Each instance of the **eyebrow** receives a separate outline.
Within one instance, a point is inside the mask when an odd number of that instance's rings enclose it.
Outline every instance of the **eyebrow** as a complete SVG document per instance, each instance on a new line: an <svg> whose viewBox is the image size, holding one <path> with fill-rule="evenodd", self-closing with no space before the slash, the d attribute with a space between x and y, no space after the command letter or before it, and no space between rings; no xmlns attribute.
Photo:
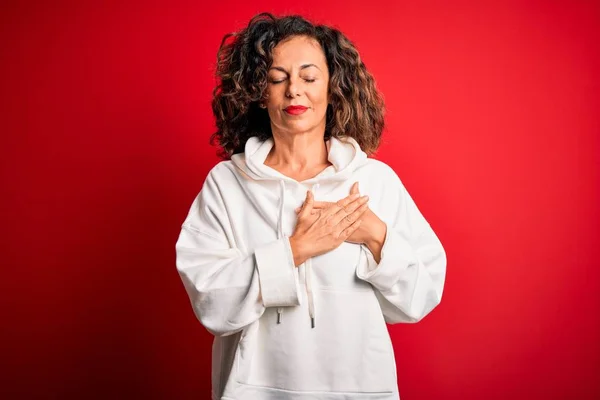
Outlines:
<svg viewBox="0 0 600 400"><path fill-rule="evenodd" d="M300 67L300 71L301 70L311 67L314 67L320 70L320 68L314 64L304 64ZM270 68L270 70L273 69L281 71L285 73L287 73L287 71L282 67L274 66Z"/></svg>

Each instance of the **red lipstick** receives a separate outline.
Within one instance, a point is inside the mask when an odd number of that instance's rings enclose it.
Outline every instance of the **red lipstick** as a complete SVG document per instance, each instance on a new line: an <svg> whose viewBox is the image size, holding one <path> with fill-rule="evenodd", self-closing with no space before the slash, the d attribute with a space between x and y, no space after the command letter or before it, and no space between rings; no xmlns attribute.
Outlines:
<svg viewBox="0 0 600 400"><path fill-rule="evenodd" d="M308 108L303 106L289 106L284 109L284 111L287 113L293 115L299 115L305 112Z"/></svg>

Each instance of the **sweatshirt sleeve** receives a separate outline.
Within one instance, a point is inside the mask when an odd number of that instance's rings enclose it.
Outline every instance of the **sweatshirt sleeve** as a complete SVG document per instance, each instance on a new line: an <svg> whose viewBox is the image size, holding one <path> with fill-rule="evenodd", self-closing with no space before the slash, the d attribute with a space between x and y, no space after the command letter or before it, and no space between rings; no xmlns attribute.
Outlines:
<svg viewBox="0 0 600 400"><path fill-rule="evenodd" d="M444 248L429 224L425 219L398 177L390 168L391 176L385 186L382 211L380 217L386 223L387 229L379 263L377 263L366 245L362 245L361 257L366 257L358 265L356 273L359 278L370 283L374 289L386 321L391 324L403 322L408 323L418 322L434 309L441 301L444 286L447 260Z"/></svg>
<svg viewBox="0 0 600 400"><path fill-rule="evenodd" d="M211 171L200 192L194 200L183 224L176 245L176 266L190 300L194 312L199 320L214 336L226 336L237 332L261 317L267 307L294 306L299 304L298 278L288 237L267 243L251 250L244 251L236 246L232 228L222 197L219 179Z"/></svg>

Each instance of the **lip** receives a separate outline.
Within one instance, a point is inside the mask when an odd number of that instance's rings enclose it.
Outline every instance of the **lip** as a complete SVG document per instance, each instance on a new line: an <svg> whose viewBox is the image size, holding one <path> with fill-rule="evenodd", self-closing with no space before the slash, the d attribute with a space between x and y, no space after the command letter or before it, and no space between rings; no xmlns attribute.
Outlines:
<svg viewBox="0 0 600 400"><path fill-rule="evenodd" d="M284 111L287 113L293 115L299 115L305 112L308 108L303 106L289 106L284 109Z"/></svg>

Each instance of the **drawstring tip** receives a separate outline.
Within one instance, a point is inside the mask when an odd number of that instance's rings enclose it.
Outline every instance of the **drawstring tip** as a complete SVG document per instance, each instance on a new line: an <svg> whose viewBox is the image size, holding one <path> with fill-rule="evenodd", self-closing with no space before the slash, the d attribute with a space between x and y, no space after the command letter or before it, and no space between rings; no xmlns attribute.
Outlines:
<svg viewBox="0 0 600 400"><path fill-rule="evenodd" d="M277 324L280 324L281 322L281 312L282 311L278 310L277 315Z"/></svg>
<svg viewBox="0 0 600 400"><path fill-rule="evenodd" d="M313 317L311 317L311 328L315 328L315 318Z"/></svg>

